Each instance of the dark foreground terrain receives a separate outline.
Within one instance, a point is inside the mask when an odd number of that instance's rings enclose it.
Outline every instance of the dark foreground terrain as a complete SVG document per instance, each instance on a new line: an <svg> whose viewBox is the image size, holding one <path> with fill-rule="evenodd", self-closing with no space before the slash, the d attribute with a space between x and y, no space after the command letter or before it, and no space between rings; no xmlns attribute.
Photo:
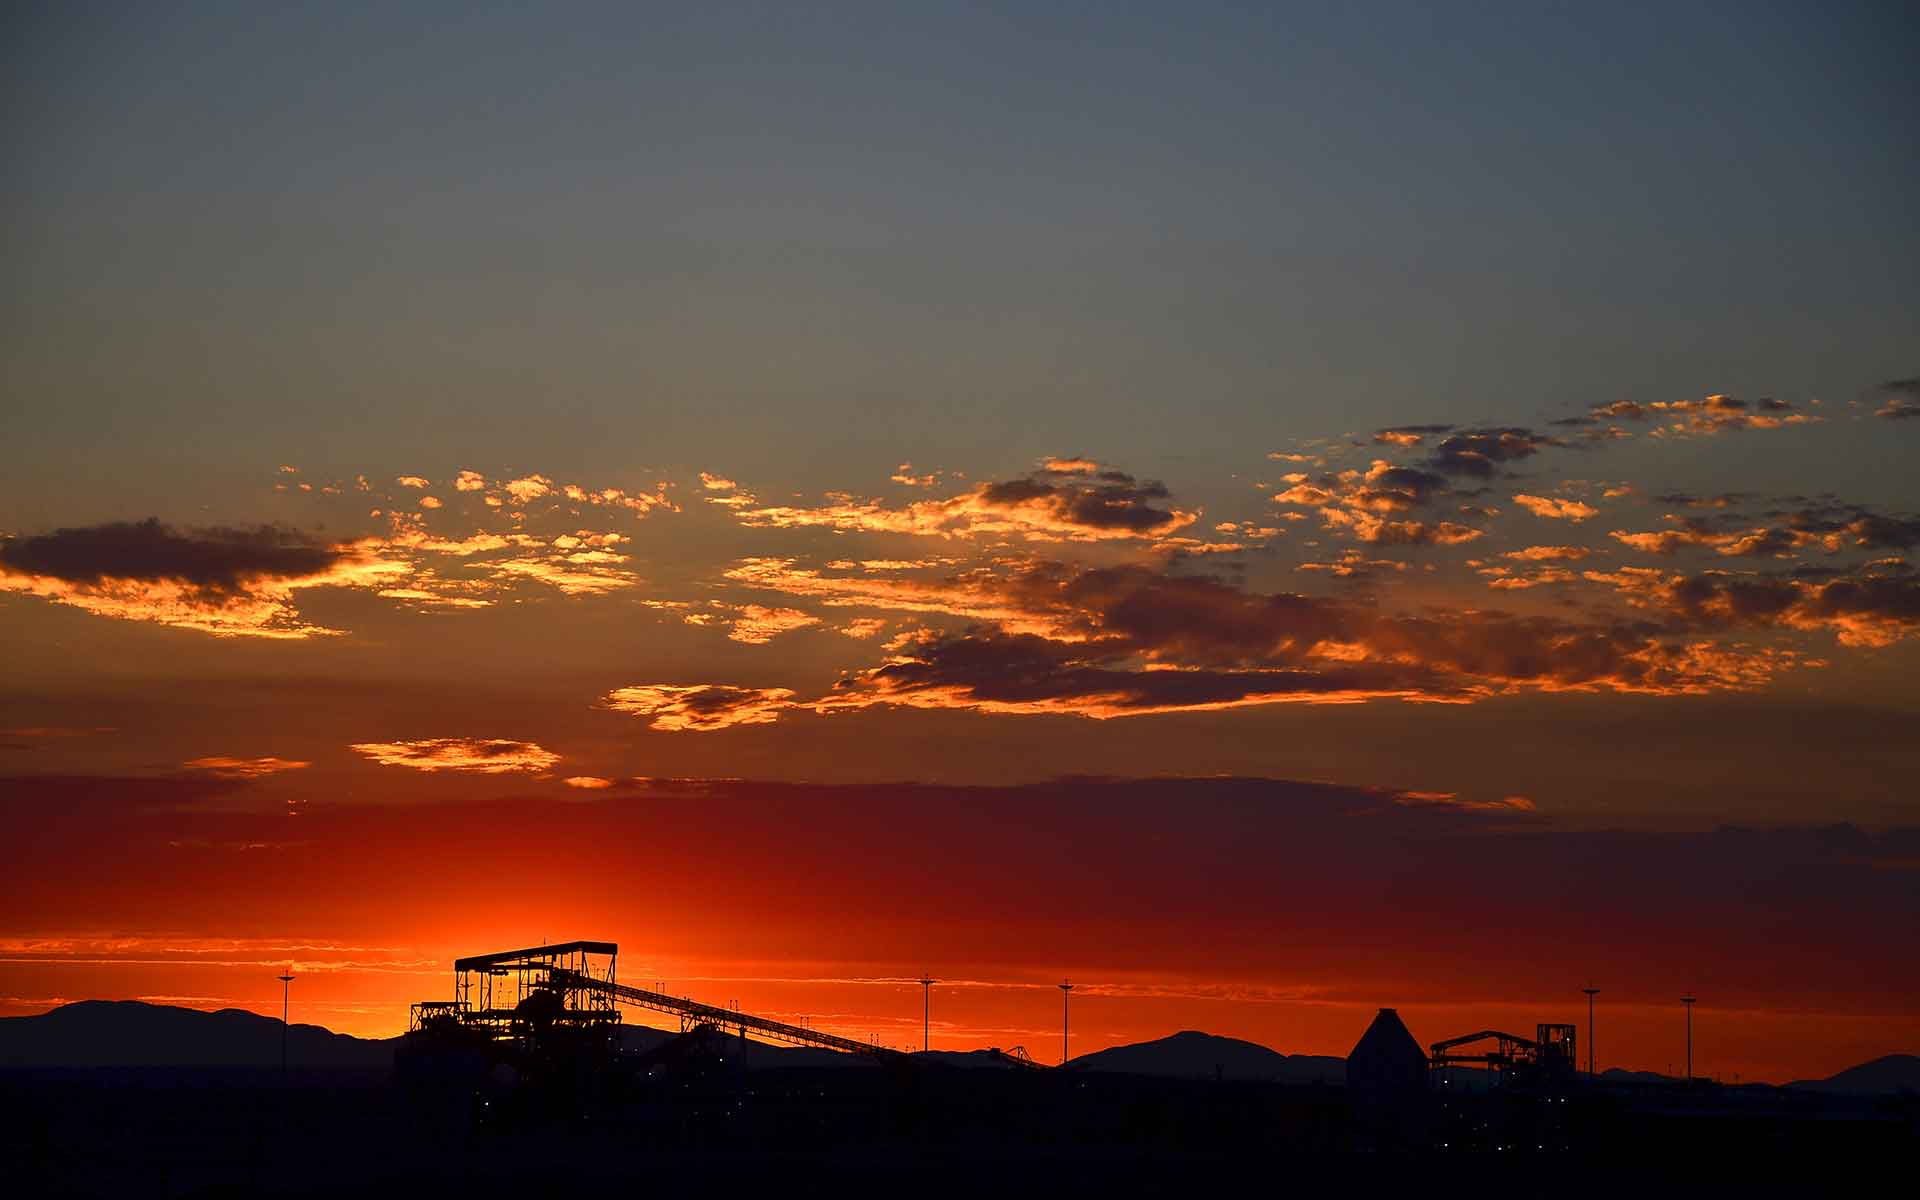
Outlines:
<svg viewBox="0 0 1920 1200"><path fill-rule="evenodd" d="M1781 1088L1627 1075L1522 1077L1491 1091L1481 1072L1428 1077L1415 1053L1410 1080L1391 1095L1351 1084L1349 1059L1294 1056L1193 1031L1095 1053L1053 1070L995 1051L869 1057L764 1045L702 1027L683 1034L622 1026L616 1047L579 1057L452 1040L361 1041L307 1025L287 1029L289 1072L279 1071L281 1025L245 1012L206 1013L133 1003L86 1002L0 1024L0 1196L472 1195L506 1185L529 1197L588 1187L678 1195L751 1188L782 1196L885 1192L991 1195L1083 1191L1185 1195L1222 1189L1370 1194L1390 1188L1449 1194L1498 1181L1497 1195L1773 1193L1808 1168L1813 1192L1851 1191L1879 1163L1911 1159L1920 1109L1913 1083L1920 1060L1893 1055L1826 1079Z"/></svg>
<svg viewBox="0 0 1920 1200"><path fill-rule="evenodd" d="M1 1150L21 1196L338 1195L343 1189L428 1195L506 1184L536 1195L595 1184L687 1194L723 1183L807 1196L900 1185L937 1193L991 1187L1025 1193L1081 1187L1183 1194L1237 1180L1264 1180L1262 1192L1333 1178L1447 1187L1517 1156L1532 1161L1500 1194L1560 1194L1594 1178L1574 1162L1708 1164L1721 1182L1783 1156L1848 1172L1909 1155L1916 1144L1914 1099L1821 1096L1770 1089L1593 1089L1561 1097L1469 1096L1429 1101L1399 1129L1357 1120L1340 1087L923 1067L911 1070L803 1068L701 1073L652 1080L624 1095L557 1109L514 1090L456 1095L401 1087L382 1071L296 1071L282 1087L278 1071L235 1069L14 1070L0 1075Z"/></svg>

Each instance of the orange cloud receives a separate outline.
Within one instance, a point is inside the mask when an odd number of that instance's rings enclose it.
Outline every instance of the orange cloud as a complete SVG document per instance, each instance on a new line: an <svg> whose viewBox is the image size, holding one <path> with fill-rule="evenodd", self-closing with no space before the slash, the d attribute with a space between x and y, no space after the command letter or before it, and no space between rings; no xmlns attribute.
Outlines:
<svg viewBox="0 0 1920 1200"><path fill-rule="evenodd" d="M202 772L221 778L236 779L252 779L286 771L311 767L308 761L288 760L275 757L241 758L222 756L212 756L189 760L181 764L185 769Z"/></svg>
<svg viewBox="0 0 1920 1200"><path fill-rule="evenodd" d="M922 474L913 474L912 463L901 463L889 477L891 481L907 486L922 488L928 488L936 485L939 479L939 472L933 472Z"/></svg>
<svg viewBox="0 0 1920 1200"><path fill-rule="evenodd" d="M1330 528L1351 530L1358 540L1371 545L1398 545L1413 546L1462 544L1483 537L1483 530L1448 521L1389 521L1367 512L1347 509L1327 509L1321 515Z"/></svg>
<svg viewBox="0 0 1920 1200"><path fill-rule="evenodd" d="M149 622L221 636L297 639L339 632L303 621L293 601L296 590L314 587L376 587L407 569L374 556L364 543L320 543L294 531L272 526L178 530L151 519L141 522L61 529L50 534L0 541L0 590L20 592L116 619Z"/></svg>
<svg viewBox="0 0 1920 1200"><path fill-rule="evenodd" d="M462 469L458 473L453 483L456 490L463 492L483 491L487 485L485 477L480 473L472 470Z"/></svg>
<svg viewBox="0 0 1920 1200"><path fill-rule="evenodd" d="M403 487L417 489L423 489L430 486L430 481L425 478L414 475L402 475L397 477L396 482Z"/></svg>
<svg viewBox="0 0 1920 1200"><path fill-rule="evenodd" d="M550 494L553 490L552 481L543 475L534 474L510 481L503 485L506 492L519 504L525 504Z"/></svg>
<svg viewBox="0 0 1920 1200"><path fill-rule="evenodd" d="M1024 478L980 485L949 499L919 501L897 509L876 500L858 501L846 496L830 497L835 502L815 508L781 506L741 509L739 519L746 525L782 528L812 527L944 537L1013 536L1032 541L1152 540L1170 535L1195 522L1198 514L1159 505L1171 496L1165 486L1077 460L1048 460L1074 465L1074 471L1044 469ZM1080 471L1082 463L1095 469Z"/></svg>
<svg viewBox="0 0 1920 1200"><path fill-rule="evenodd" d="M349 747L377 763L429 772L445 770L486 774L545 771L559 761L559 757L534 743L500 739L437 738L386 743L356 743Z"/></svg>
<svg viewBox="0 0 1920 1200"><path fill-rule="evenodd" d="M1545 497L1528 494L1515 494L1513 501L1540 518L1564 519L1578 523L1597 515L1599 510L1580 501Z"/></svg>
<svg viewBox="0 0 1920 1200"><path fill-rule="evenodd" d="M650 728L665 731L714 731L734 726L771 723L787 710L797 707L792 690L780 688L749 688L724 685L634 685L610 691L602 700L603 707L650 719Z"/></svg>
<svg viewBox="0 0 1920 1200"><path fill-rule="evenodd" d="M1050 473L1076 475L1089 475L1101 471L1102 465L1096 461L1080 456L1055 456L1042 459L1041 469Z"/></svg>
<svg viewBox="0 0 1920 1200"><path fill-rule="evenodd" d="M1885 398L1884 403L1874 412L1877 417L1894 420L1920 419L1920 378L1891 381L1881 386L1880 391Z"/></svg>
<svg viewBox="0 0 1920 1200"><path fill-rule="evenodd" d="M1610 573L1586 572L1585 579L1617 588L1634 606L1659 612L1684 627L1705 629L1776 628L1832 632L1841 645L1868 648L1887 647L1920 631L1920 580L1903 574L1866 574L1833 578L1791 578L1712 571L1690 576L1647 568L1623 568Z"/></svg>
<svg viewBox="0 0 1920 1200"><path fill-rule="evenodd" d="M783 633L820 624L819 618L799 610L788 608L772 608L755 604L738 607L739 615L728 635L731 640L749 644L764 644Z"/></svg>
<svg viewBox="0 0 1920 1200"><path fill-rule="evenodd" d="M1555 561L1559 560L1578 561L1589 557L1592 551L1585 547L1558 545L1539 545L1502 553L1502 557L1522 561Z"/></svg>
<svg viewBox="0 0 1920 1200"><path fill-rule="evenodd" d="M1599 420L1667 421L1662 427L1653 431L1657 435L1711 435L1746 429L1765 430L1820 422L1819 416L1799 412L1791 402L1766 398L1753 405L1725 394L1712 394L1700 399L1643 403L1621 400L1591 408L1587 418L1573 418L1556 424L1591 424ZM1612 436L1628 436L1623 431L1611 430Z"/></svg>
<svg viewBox="0 0 1920 1200"><path fill-rule="evenodd" d="M614 781L606 778L593 776L572 776L564 779L563 783L568 787L577 789L596 790L609 788L613 786Z"/></svg>
<svg viewBox="0 0 1920 1200"><path fill-rule="evenodd" d="M1441 809L1466 812L1493 812L1536 813L1538 808L1528 797L1514 795L1495 800L1466 800L1451 792L1421 791L1403 791L1392 794L1392 802L1400 807Z"/></svg>
<svg viewBox="0 0 1920 1200"><path fill-rule="evenodd" d="M599 551L587 551L568 555L544 558L524 557L490 562L487 566L495 575L535 581L553 587L568 596L596 596L636 585L640 582L639 575L610 563L626 561L626 557Z"/></svg>

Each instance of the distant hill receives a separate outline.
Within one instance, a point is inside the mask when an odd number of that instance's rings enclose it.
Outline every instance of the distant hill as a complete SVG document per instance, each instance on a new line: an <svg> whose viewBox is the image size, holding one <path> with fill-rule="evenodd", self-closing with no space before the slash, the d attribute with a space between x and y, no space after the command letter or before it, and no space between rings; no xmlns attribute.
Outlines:
<svg viewBox="0 0 1920 1200"><path fill-rule="evenodd" d="M1842 1071L1825 1079L1796 1081L1787 1085L1792 1088L1817 1092L1871 1094L1920 1091L1920 1056L1908 1054L1890 1054Z"/></svg>
<svg viewBox="0 0 1920 1200"><path fill-rule="evenodd" d="M1600 1073L1601 1082L1618 1083L1676 1083L1681 1082L1677 1076L1671 1077L1658 1072L1654 1072L1619 1068L1610 1068Z"/></svg>
<svg viewBox="0 0 1920 1200"><path fill-rule="evenodd" d="M1131 1074L1192 1079L1214 1079L1344 1084L1345 1060L1338 1057L1302 1055L1288 1056L1255 1043L1193 1031L1183 1031L1165 1038L1097 1051L1075 1058L1067 1065L1070 1070Z"/></svg>
<svg viewBox="0 0 1920 1200"><path fill-rule="evenodd" d="M964 1069L1018 1069L1023 1065L1003 1051L996 1049L982 1049L970 1051L934 1051L914 1052L912 1056L915 1060Z"/></svg>
<svg viewBox="0 0 1920 1200"><path fill-rule="evenodd" d="M731 1059L736 1057L745 1068L751 1070L812 1067L856 1067L870 1065L875 1061L859 1055L848 1054L822 1048L771 1044L748 1039L743 1042L736 1036L728 1035L722 1042L723 1054ZM630 1053L643 1053L655 1049L678 1036L674 1033L637 1025L623 1025L621 1031L621 1048Z"/></svg>
<svg viewBox="0 0 1920 1200"><path fill-rule="evenodd" d="M132 1001L81 1001L36 1016L0 1018L0 1068L193 1067L278 1067L281 1060L281 1022L235 1008L211 1012ZM287 1028L287 1058L292 1068L387 1069L392 1067L394 1041L359 1039L307 1024L292 1024Z"/></svg>

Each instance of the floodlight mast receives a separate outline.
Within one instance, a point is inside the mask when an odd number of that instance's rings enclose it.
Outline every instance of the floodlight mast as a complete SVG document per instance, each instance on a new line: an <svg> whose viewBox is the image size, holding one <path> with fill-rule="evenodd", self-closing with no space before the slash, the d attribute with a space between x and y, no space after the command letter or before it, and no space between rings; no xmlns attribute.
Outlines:
<svg viewBox="0 0 1920 1200"><path fill-rule="evenodd" d="M1070 981L1064 981L1058 985L1063 994L1063 1044L1061 1064L1064 1067L1068 1061L1068 1044L1069 1020L1068 1001L1074 986Z"/></svg>
<svg viewBox="0 0 1920 1200"><path fill-rule="evenodd" d="M290 1005L290 984L295 977L291 971L290 962L286 973L277 978L283 983L283 1005L281 1058L282 1078L283 1086L286 1081L288 1069L288 1020Z"/></svg>
<svg viewBox="0 0 1920 1200"><path fill-rule="evenodd" d="M1594 998L1600 990L1590 984L1580 990L1588 997L1589 1007L1589 1024L1588 1039L1589 1061L1588 1070L1589 1076L1595 1076L1594 1009Z"/></svg>
<svg viewBox="0 0 1920 1200"><path fill-rule="evenodd" d="M1691 1013L1693 1005L1697 1002L1697 998L1690 992L1680 998L1686 1014L1686 1080L1691 1083L1693 1076L1691 1061Z"/></svg>

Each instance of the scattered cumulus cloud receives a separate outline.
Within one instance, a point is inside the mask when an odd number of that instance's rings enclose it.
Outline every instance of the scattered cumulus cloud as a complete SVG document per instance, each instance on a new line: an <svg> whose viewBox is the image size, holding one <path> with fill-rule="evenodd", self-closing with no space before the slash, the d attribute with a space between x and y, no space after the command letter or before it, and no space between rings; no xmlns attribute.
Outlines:
<svg viewBox="0 0 1920 1200"><path fill-rule="evenodd" d="M382 765L405 767L426 772L449 771L489 774L545 771L559 761L559 756L531 742L500 739L482 739L453 737L382 743L355 743L351 749Z"/></svg>
<svg viewBox="0 0 1920 1200"><path fill-rule="evenodd" d="M1592 506L1576 500L1539 496L1525 493L1513 496L1514 502L1540 518L1563 519L1575 522L1583 521L1597 515L1599 510Z"/></svg>
<svg viewBox="0 0 1920 1200"><path fill-rule="evenodd" d="M184 769L208 774L219 778L236 779L252 779L292 770L311 767L311 762L270 757L244 758L225 756L210 756L186 761L181 765Z"/></svg>
<svg viewBox="0 0 1920 1200"><path fill-rule="evenodd" d="M605 708L648 719L652 729L671 732L686 731L711 732L735 726L772 723L784 712L795 707L792 690L781 688L755 688L713 684L688 686L655 684L623 687L608 693L601 702Z"/></svg>

